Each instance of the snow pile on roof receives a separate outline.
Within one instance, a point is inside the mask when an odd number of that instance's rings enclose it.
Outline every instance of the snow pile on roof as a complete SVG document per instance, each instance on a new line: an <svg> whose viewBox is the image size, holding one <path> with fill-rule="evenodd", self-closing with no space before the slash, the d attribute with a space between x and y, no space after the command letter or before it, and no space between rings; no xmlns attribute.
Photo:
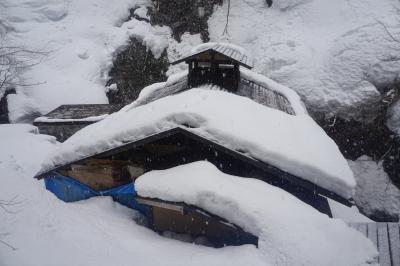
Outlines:
<svg viewBox="0 0 400 266"><path fill-rule="evenodd" d="M274 0L271 8L267 8L266 2L257 0L232 0L230 4L228 34L221 35L226 24L226 16L229 2L225 0L222 6L216 6L214 12L208 22L211 42L226 41L235 43L252 52L255 62L255 70L281 83L296 90L302 97L308 106L319 112L337 112L344 116L356 115L358 104L380 96L375 86L381 87L396 80L399 74L400 60L394 60L393 56L400 53L400 45L389 34L400 40L400 17L398 13L400 2L395 0L336 0Z"/></svg>
<svg viewBox="0 0 400 266"><path fill-rule="evenodd" d="M354 192L355 182L351 170L336 145L314 121L307 115L289 115L283 112L260 105L247 98L222 91L203 89L192 89L176 95L165 97L145 105L134 108L128 105L116 113L110 115L106 118L79 131L66 141L46 160L42 172L49 170L57 166L90 156L154 134L174 128L180 127L232 149L238 151L300 177L338 194L345 198L351 198Z"/></svg>
<svg viewBox="0 0 400 266"><path fill-rule="evenodd" d="M73 118L62 119L58 118L51 118L43 116L44 117L39 117L34 120L34 122L46 123L63 122L97 122L101 120L102 120L108 116L108 114L103 114L105 115L93 116L89 116L91 117L73 119Z"/></svg>
<svg viewBox="0 0 400 266"><path fill-rule="evenodd" d="M342 221L331 219L298 200L287 192L258 180L233 176L222 173L211 163L201 161L161 171L154 171L144 174L135 181L135 188L140 196L154 198L176 202L183 202L200 207L241 227L246 231L259 237L259 250L267 265L370 265L376 262L377 252L372 243L358 232L346 226Z"/></svg>

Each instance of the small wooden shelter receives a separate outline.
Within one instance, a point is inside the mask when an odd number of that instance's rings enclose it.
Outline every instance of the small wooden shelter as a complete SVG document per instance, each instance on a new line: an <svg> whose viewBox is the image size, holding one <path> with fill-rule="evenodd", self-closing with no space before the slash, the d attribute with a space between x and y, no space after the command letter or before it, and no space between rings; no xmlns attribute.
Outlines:
<svg viewBox="0 0 400 266"><path fill-rule="evenodd" d="M194 87L205 84L213 84L230 91L236 92L239 88L240 76L239 66L242 66L246 68L251 69L253 66L251 58L246 54L244 50L231 44L217 43L210 44L206 44L203 48L199 49L188 55L172 63L173 64L177 64L183 62L187 62L189 71L188 78L188 87Z"/></svg>
<svg viewBox="0 0 400 266"><path fill-rule="evenodd" d="M79 130L93 123L100 121L102 116L118 111L123 106L108 104L82 104L78 105L62 105L43 116L36 119L33 124L38 127L41 134L45 134L55 136L59 142L63 142Z"/></svg>

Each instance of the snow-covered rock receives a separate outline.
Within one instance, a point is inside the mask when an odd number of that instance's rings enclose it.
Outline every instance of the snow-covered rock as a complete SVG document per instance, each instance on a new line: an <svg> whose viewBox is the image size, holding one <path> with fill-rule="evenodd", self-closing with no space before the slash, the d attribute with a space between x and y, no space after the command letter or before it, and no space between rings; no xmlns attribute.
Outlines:
<svg viewBox="0 0 400 266"><path fill-rule="evenodd" d="M259 180L233 176L222 173L212 163L200 161L166 170L152 171L139 177L135 182L135 187L140 196L160 199L175 202L183 202L197 206L223 218L241 227L246 231L259 237L259 249L267 265L362 265L373 264L377 253L371 242L358 232L349 228L343 221L331 219L282 190Z"/></svg>
<svg viewBox="0 0 400 266"><path fill-rule="evenodd" d="M367 156L362 156L355 161L348 161L351 168L357 181L356 192L354 198L356 203L364 214L365 214L377 221L386 221L390 220L395 221L399 219L400 211L400 191L392 182L384 170L381 162L377 163Z"/></svg>
<svg viewBox="0 0 400 266"><path fill-rule="evenodd" d="M120 146L125 143L138 140L173 128L180 127L230 148L270 164L334 192L347 199L352 197L355 185L355 181L349 166L336 145L316 123L306 113L292 115L261 105L247 98L223 91L211 90L206 87L202 89L193 89L174 95L162 98L153 102L137 107L135 102L125 107L118 112L110 115L100 122L91 125L79 131L61 145L52 155L47 158L41 171L44 172L58 166L80 159Z"/></svg>

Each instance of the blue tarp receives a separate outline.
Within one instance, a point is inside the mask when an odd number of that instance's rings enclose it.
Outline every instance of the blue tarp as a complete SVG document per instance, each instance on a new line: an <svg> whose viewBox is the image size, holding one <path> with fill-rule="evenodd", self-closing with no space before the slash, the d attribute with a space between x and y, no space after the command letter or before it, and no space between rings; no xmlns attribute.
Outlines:
<svg viewBox="0 0 400 266"><path fill-rule="evenodd" d="M110 196L116 201L130 208L138 210L143 213L147 213L147 208L142 205L137 203L135 199L136 193L133 182L128 184L117 187L110 189L101 191L97 191L78 181L72 178L55 173L53 173L45 177L45 183L46 189L50 191L55 194L58 198L66 202L73 202L90 198L96 196Z"/></svg>

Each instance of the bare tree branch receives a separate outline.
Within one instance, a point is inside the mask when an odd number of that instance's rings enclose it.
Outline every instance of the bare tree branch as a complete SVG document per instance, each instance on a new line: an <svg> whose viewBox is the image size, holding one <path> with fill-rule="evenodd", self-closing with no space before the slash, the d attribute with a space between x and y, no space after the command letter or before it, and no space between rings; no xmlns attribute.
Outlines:
<svg viewBox="0 0 400 266"><path fill-rule="evenodd" d="M17 78L24 70L41 63L42 61L50 52L39 50L34 50L21 46L16 46L7 44L7 38L3 36L4 37L0 37L0 97L4 89L10 88L18 86L28 86L37 85L43 83L32 83L22 82Z"/></svg>
<svg viewBox="0 0 400 266"><path fill-rule="evenodd" d="M7 246L13 250L14 250L14 251L18 249L16 248L15 247L0 239L0 243L1 243Z"/></svg>
<svg viewBox="0 0 400 266"><path fill-rule="evenodd" d="M384 29L385 31L392 40L396 42L400 43L400 40L395 37L394 36L388 29L386 25L382 22L380 20L376 20Z"/></svg>
<svg viewBox="0 0 400 266"><path fill-rule="evenodd" d="M228 8L226 18L226 22L225 27L223 33L223 35L228 34L228 26L229 20L230 10L230 6L231 2L232 1L228 0Z"/></svg>

